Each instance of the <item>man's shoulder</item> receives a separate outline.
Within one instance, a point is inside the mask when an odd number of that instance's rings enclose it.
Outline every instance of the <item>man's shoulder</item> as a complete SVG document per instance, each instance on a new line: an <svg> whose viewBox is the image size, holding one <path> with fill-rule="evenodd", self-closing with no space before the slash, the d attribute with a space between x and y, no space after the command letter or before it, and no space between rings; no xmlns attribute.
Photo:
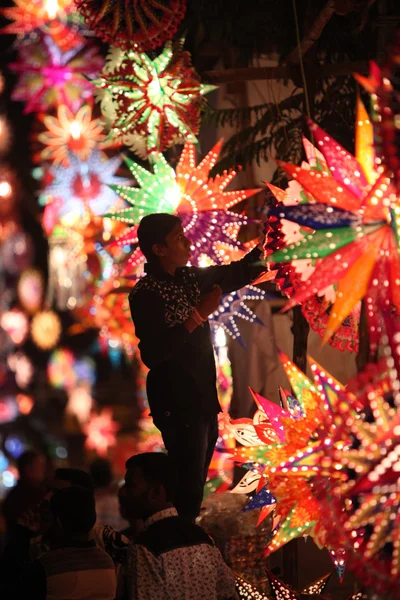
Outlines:
<svg viewBox="0 0 400 600"><path fill-rule="evenodd" d="M94 544L93 546L81 548L67 546L51 550L40 557L38 560L45 569L47 576L70 572L77 572L83 570L97 570L95 571L114 569L114 564L112 558L101 548Z"/></svg>
<svg viewBox="0 0 400 600"><path fill-rule="evenodd" d="M147 275L138 280L138 281L130 292L129 297L130 300L134 299L139 293L146 291L152 291L158 293L160 293L162 289L162 286L160 281L151 275Z"/></svg>
<svg viewBox="0 0 400 600"><path fill-rule="evenodd" d="M213 547L214 543L205 531L201 527L191 523L177 516L167 518L157 521L151 525L143 532L139 536L136 542L137 546L143 546L153 554L157 556L173 550L182 549L203 544Z"/></svg>

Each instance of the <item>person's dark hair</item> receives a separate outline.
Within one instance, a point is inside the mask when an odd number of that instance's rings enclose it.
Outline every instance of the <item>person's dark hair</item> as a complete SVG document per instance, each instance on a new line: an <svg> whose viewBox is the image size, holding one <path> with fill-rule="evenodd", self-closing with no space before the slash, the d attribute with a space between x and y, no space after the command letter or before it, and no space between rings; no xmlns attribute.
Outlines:
<svg viewBox="0 0 400 600"><path fill-rule="evenodd" d="M42 455L40 453L34 450L27 450L20 455L17 460L17 468L20 476L23 476L26 469L32 465L36 459Z"/></svg>
<svg viewBox="0 0 400 600"><path fill-rule="evenodd" d="M139 468L145 479L151 482L160 483L164 488L166 492L166 497L167 501L172 502L176 493L177 483L177 473L170 458L166 454L155 452L148 452L135 455L128 459L125 466L127 470Z"/></svg>
<svg viewBox="0 0 400 600"><path fill-rule="evenodd" d="M165 238L173 229L177 224L181 222L179 218L173 215L166 213L153 213L142 218L139 225L137 234L140 248L145 257L148 262L154 262L158 260L158 257L153 253L152 248L154 244L165 244Z"/></svg>
<svg viewBox="0 0 400 600"><path fill-rule="evenodd" d="M72 468L58 468L55 472L55 479L61 481L65 481L69 483L74 486L79 486L84 488L88 490L92 493L94 492L94 484L92 478L90 474L80 469Z"/></svg>
<svg viewBox="0 0 400 600"><path fill-rule="evenodd" d="M112 483L113 479L113 474L111 464L107 459L101 458L97 458L90 464L89 469L90 474L94 484L95 488L103 488L108 487Z"/></svg>
<svg viewBox="0 0 400 600"><path fill-rule="evenodd" d="M95 501L93 493L81 486L71 486L57 491L52 497L50 501L50 510L54 516L59 520L65 532L72 535L84 535L90 532L96 521Z"/></svg>

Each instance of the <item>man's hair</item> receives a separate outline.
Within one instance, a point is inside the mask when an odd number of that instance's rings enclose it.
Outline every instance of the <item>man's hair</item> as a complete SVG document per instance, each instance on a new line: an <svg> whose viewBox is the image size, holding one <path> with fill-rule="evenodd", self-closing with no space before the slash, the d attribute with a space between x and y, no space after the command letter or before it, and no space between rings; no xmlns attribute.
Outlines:
<svg viewBox="0 0 400 600"><path fill-rule="evenodd" d="M154 244L165 244L165 238L173 229L177 224L181 222L179 218L173 215L165 213L153 213L142 218L139 225L137 234L138 236L139 246L147 261L152 262L156 261L158 258L153 252L152 248Z"/></svg>
<svg viewBox="0 0 400 600"><path fill-rule="evenodd" d="M95 488L103 488L108 487L112 483L113 479L113 475L112 468L110 463L107 459L101 458L97 458L90 464L89 469L90 474L94 484Z"/></svg>
<svg viewBox="0 0 400 600"><path fill-rule="evenodd" d="M83 535L89 533L96 521L95 499L93 493L81 486L71 486L55 492L50 501L50 510L59 521L67 534L74 534Z"/></svg>
<svg viewBox="0 0 400 600"><path fill-rule="evenodd" d="M24 475L26 469L32 465L36 459L40 457L42 454L34 450L27 450L20 455L17 460L17 468L20 476Z"/></svg>
<svg viewBox="0 0 400 600"><path fill-rule="evenodd" d="M55 479L60 481L64 481L69 483L73 486L79 486L85 488L93 494L94 490L94 484L91 476L86 472L80 469L72 468L58 468L55 472Z"/></svg>
<svg viewBox="0 0 400 600"><path fill-rule="evenodd" d="M171 502L174 500L177 486L177 475L176 470L171 460L166 454L157 452L149 452L135 455L128 459L125 466L127 470L134 469L140 469L144 477L147 481L160 484L164 487L166 494L166 499Z"/></svg>

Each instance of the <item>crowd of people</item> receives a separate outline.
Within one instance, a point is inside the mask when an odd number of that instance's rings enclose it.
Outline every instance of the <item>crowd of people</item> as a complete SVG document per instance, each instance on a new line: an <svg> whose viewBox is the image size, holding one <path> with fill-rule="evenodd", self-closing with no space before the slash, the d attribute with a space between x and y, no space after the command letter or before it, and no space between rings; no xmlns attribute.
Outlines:
<svg viewBox="0 0 400 600"><path fill-rule="evenodd" d="M113 494L110 467L105 462L97 461L91 465L89 473L79 469L63 468L56 470L50 482L45 480L44 456L29 450L19 458L20 480L4 500L2 510L6 525L6 542L0 565L0 590L4 598L29 598L33 600L53 600L178 599L230 600L236 598L234 575L225 563L220 552L204 530L189 519L179 516L174 504L177 486L176 472L173 463L165 453L141 453L129 459L126 465L125 483ZM116 515L111 511L104 511L104 505L118 506L122 531L103 521L109 518L115 523Z"/></svg>

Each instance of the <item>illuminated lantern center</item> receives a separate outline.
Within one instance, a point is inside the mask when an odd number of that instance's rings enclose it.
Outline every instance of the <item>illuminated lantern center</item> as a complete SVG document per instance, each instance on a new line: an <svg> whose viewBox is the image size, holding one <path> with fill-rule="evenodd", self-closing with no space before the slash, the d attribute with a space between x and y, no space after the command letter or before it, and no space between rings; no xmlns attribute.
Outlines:
<svg viewBox="0 0 400 600"><path fill-rule="evenodd" d="M43 75L46 80L46 87L57 87L63 85L71 79L71 70L67 67L63 67L59 65L52 65L50 66L43 67L42 72Z"/></svg>
<svg viewBox="0 0 400 600"><path fill-rule="evenodd" d="M2 198L6 198L10 196L11 194L12 189L10 184L6 181L0 181L0 197Z"/></svg>
<svg viewBox="0 0 400 600"><path fill-rule="evenodd" d="M56 16L60 9L59 5L57 0L46 0L45 3L45 10L47 13L49 19L55 19Z"/></svg>
<svg viewBox="0 0 400 600"><path fill-rule="evenodd" d="M75 195L84 201L84 202L92 200L100 194L101 190L102 184L97 174L88 172L90 173L84 174L78 174L75 178L72 183L72 189Z"/></svg>

